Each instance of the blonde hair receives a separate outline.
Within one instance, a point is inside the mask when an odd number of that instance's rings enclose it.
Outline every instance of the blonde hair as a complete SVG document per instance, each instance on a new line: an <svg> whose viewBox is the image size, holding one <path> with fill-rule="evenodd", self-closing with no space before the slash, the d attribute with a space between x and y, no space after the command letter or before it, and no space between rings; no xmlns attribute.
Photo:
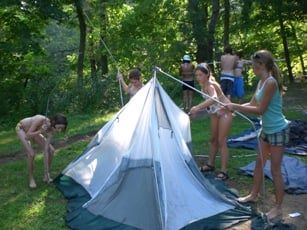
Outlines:
<svg viewBox="0 0 307 230"><path fill-rule="evenodd" d="M255 61L253 62L264 64L267 69L276 80L278 84L279 91L282 93L283 89L282 82L282 78L281 73L275 61L271 52L267 50L260 50L256 52L255 53L252 57L252 61Z"/></svg>

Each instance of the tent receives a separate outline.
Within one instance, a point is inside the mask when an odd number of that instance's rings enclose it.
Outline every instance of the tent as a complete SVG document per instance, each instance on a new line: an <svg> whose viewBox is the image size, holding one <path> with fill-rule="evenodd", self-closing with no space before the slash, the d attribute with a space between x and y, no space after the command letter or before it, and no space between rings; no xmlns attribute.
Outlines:
<svg viewBox="0 0 307 230"><path fill-rule="evenodd" d="M179 229L219 229L250 218L251 214L250 207L242 206L235 201L233 193L222 191L219 187L214 185L200 173L191 155L191 142L190 123L188 115L178 108L161 86L156 77L153 77L108 123L101 128L81 155L67 166L56 179L55 183L69 201L66 222L72 229Z"/></svg>

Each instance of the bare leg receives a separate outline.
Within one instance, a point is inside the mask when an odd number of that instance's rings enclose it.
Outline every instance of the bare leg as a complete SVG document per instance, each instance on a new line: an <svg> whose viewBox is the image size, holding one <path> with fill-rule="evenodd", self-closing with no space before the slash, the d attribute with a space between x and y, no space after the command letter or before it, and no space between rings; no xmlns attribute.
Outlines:
<svg viewBox="0 0 307 230"><path fill-rule="evenodd" d="M47 155L45 153L44 158L45 156L44 161L48 161L46 162L45 163L45 168L49 169L47 170L47 174L45 170L44 179L44 181L48 183L51 183L53 180L50 175L50 170L53 158L54 152L55 151L52 145L50 143ZM47 164L47 168L46 166Z"/></svg>
<svg viewBox="0 0 307 230"><path fill-rule="evenodd" d="M225 173L227 173L227 168L229 156L229 153L227 145L227 139L229 131L231 127L232 119L232 114L228 112L227 112L219 117L218 132L218 144L220 148L221 154L221 171Z"/></svg>
<svg viewBox="0 0 307 230"><path fill-rule="evenodd" d="M189 111L188 108L188 90L183 90L183 103L184 111Z"/></svg>
<svg viewBox="0 0 307 230"><path fill-rule="evenodd" d="M34 163L35 153L31 145L30 141L27 140L25 132L21 129L17 131L17 135L26 151L27 155L28 174L29 178L29 187L32 188L36 188L36 185L35 180L33 175L34 167Z"/></svg>
<svg viewBox="0 0 307 230"><path fill-rule="evenodd" d="M53 146L50 144L49 144L47 153L46 151L45 153L45 146L47 143L45 137L41 135L39 135L34 138L35 142L39 144L42 147L44 155L44 177L43 181L47 182L48 183L52 182L52 180L50 177L50 168L53 156L54 150Z"/></svg>
<svg viewBox="0 0 307 230"><path fill-rule="evenodd" d="M192 90L187 90L188 95L187 104L187 110L189 111L190 110L192 106L193 92Z"/></svg>
<svg viewBox="0 0 307 230"><path fill-rule="evenodd" d="M212 114L211 117L211 135L210 142L209 157L208 164L211 166L215 166L215 160L218 149L218 118L216 115Z"/></svg>
<svg viewBox="0 0 307 230"><path fill-rule="evenodd" d="M261 154L258 154L254 171L253 182L253 186L251 191L250 194L244 197L242 197L238 198L238 201L243 203L250 202L255 202L257 198L259 193L262 186L263 178L263 169L264 167L270 151L269 144L260 139L260 144Z"/></svg>
<svg viewBox="0 0 307 230"><path fill-rule="evenodd" d="M273 219L277 217L281 217L282 215L282 205L284 193L284 185L282 176L281 171L281 166L283 155L284 148L281 146L271 146L271 153L272 151L271 158L271 171L273 179L274 186L275 192L275 197L276 201L275 202L275 206L266 214L269 220Z"/></svg>

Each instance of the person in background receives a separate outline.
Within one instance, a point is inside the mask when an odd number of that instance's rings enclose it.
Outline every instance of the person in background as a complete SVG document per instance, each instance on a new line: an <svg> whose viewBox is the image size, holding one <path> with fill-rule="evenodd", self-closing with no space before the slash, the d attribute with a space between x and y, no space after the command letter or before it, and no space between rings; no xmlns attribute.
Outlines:
<svg viewBox="0 0 307 230"><path fill-rule="evenodd" d="M256 51L252 58L253 73L260 78L255 93L250 102L241 105L232 103L226 105L226 108L230 111L238 111L246 113L252 113L257 115L261 115L262 128L259 134L259 150L260 152L257 157L254 171L253 184L252 188L249 194L246 196L238 198L238 201L242 203L250 202L254 202L257 200L263 181L263 168L268 158L271 157L271 170L275 192L275 206L268 212L266 214L269 221L280 219L282 216L282 207L284 192L283 178L281 172L281 166L284 150L284 146L289 142L289 127L288 122L282 112L282 86L280 78L280 72L270 51L265 50Z"/></svg>
<svg viewBox="0 0 307 230"><path fill-rule="evenodd" d="M130 94L129 95L131 99L143 86L143 84L141 78L141 70L138 68L134 68L130 70L128 75L129 79L129 84L127 85L124 80L123 77L124 76L120 73L117 74L117 78L120 82L126 94Z"/></svg>
<svg viewBox="0 0 307 230"><path fill-rule="evenodd" d="M41 115L37 115L30 117L25 118L18 122L16 127L16 131L17 135L26 151L27 155L28 164L29 188L36 188L37 186L33 174L35 154L32 144L35 143L42 147L44 154L44 176L43 180L47 183L53 182L50 176L50 169L53 157L55 150L51 143L52 137L55 132L65 131L67 127L68 123L66 117L60 114L58 114L53 117L49 118L45 116Z"/></svg>
<svg viewBox="0 0 307 230"><path fill-rule="evenodd" d="M232 49L230 46L226 46L224 50L224 54L221 57L221 67L220 84L223 92L225 96L227 96L230 100L233 89L234 77L234 69L236 65L238 58L237 56L232 54Z"/></svg>
<svg viewBox="0 0 307 230"><path fill-rule="evenodd" d="M189 85L189 86L194 87L194 66L191 62L191 59L189 55L184 55L182 59L182 62L179 69L179 74L181 77L183 82ZM183 95L183 108L185 112L188 112L190 109L192 105L193 93L193 89L192 89L185 85L182 85Z"/></svg>
<svg viewBox="0 0 307 230"><path fill-rule="evenodd" d="M238 102L240 103L245 94L244 85L244 78L242 74L244 65L251 62L243 59L242 58L242 51L238 51L237 53L236 51L236 56L238 57L234 71L234 79L232 95L231 94L232 98L238 97Z"/></svg>
<svg viewBox="0 0 307 230"><path fill-rule="evenodd" d="M197 105L192 107L190 111L190 115L192 116L202 110L206 109L210 115L211 123L211 135L210 142L209 159L207 163L200 167L201 172L209 172L215 170L215 160L218 150L220 150L221 156L221 171L217 172L216 179L223 180L227 180L229 177L227 173L227 167L229 155L227 144L227 137L231 126L232 120L232 113L228 110L223 107L219 102L224 103L230 103L230 101L223 93L219 84L215 80L211 73L210 69L207 63L200 63L195 69L195 76L201 87L202 92L211 97L204 97L205 101Z"/></svg>

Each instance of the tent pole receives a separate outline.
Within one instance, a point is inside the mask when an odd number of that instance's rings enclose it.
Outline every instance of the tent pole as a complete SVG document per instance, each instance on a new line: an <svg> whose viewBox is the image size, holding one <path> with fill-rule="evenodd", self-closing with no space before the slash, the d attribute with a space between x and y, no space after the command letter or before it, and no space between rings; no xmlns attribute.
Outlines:
<svg viewBox="0 0 307 230"><path fill-rule="evenodd" d="M226 105L215 98L189 85L184 82L165 72L159 67L155 66L153 70L158 71L164 75L180 83L197 92L206 97L211 99L217 103L223 106L225 106ZM261 204L262 202L262 207L264 207L264 203L263 201L266 200L266 192L264 180L265 179L264 170L262 170L262 193L263 197ZM248 121L252 126L253 130L256 131L256 129L255 125L248 117L241 113L237 111L234 111L234 113L240 116L244 119ZM259 136L257 139L257 144L259 153L261 157L262 163L262 168L264 168L263 158L263 154L261 150L260 145Z"/></svg>

